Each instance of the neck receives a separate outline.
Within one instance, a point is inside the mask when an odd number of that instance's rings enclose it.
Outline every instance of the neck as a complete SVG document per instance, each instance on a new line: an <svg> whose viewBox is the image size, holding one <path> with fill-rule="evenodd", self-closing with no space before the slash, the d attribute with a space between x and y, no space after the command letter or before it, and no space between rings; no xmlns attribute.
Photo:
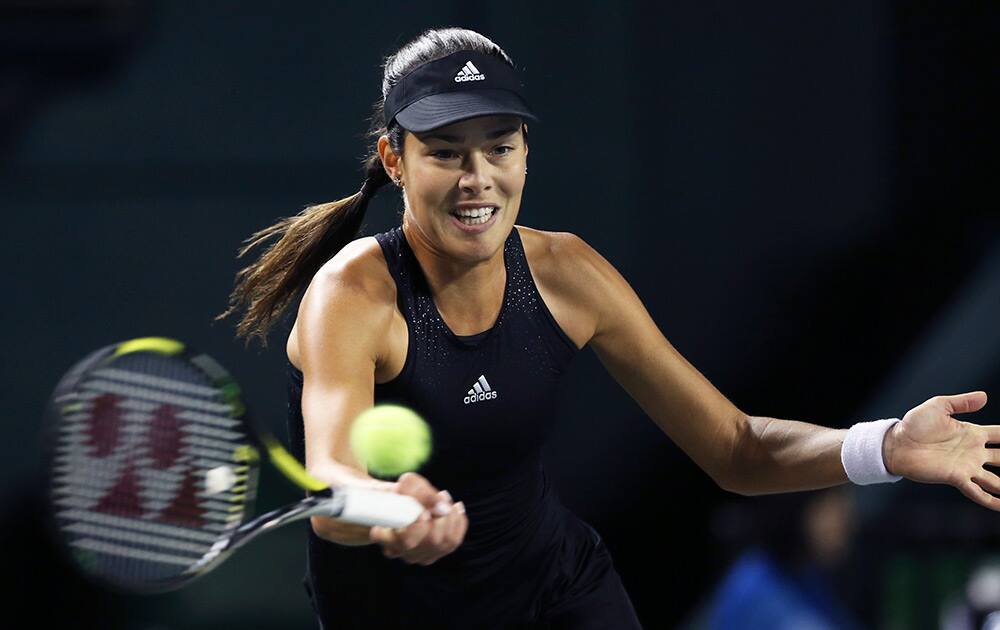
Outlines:
<svg viewBox="0 0 1000 630"><path fill-rule="evenodd" d="M489 259L472 262L457 260L427 242L418 228L404 221L403 232L426 278L435 304L442 318L454 334L464 336L478 333L493 327L501 309L506 281L506 269L503 256L503 245Z"/></svg>

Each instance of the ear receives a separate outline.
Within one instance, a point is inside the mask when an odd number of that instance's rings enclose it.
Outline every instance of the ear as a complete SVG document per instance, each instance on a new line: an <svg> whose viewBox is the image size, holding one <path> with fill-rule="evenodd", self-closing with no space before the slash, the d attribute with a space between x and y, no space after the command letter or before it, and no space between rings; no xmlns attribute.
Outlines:
<svg viewBox="0 0 1000 630"><path fill-rule="evenodd" d="M388 135L381 135L377 142L377 149L386 172L391 180L398 180L402 177L400 157L393 151L390 145Z"/></svg>
<svg viewBox="0 0 1000 630"><path fill-rule="evenodd" d="M529 148L528 141L528 127L527 123L522 123L522 134L525 147L525 156L527 156Z"/></svg>

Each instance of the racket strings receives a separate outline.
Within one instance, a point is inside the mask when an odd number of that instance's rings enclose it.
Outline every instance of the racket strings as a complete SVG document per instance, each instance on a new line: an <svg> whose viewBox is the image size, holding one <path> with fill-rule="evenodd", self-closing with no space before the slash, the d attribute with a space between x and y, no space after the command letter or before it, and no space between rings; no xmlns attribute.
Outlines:
<svg viewBox="0 0 1000 630"><path fill-rule="evenodd" d="M246 460L247 439L231 389L223 392L203 370L178 357L141 352L117 356L109 364L84 375L73 390L56 401L62 409L52 487L58 524L76 559L88 570L119 584L154 587L181 579L237 528L253 498L257 468ZM226 488L208 487L207 482L217 471L225 471Z"/></svg>

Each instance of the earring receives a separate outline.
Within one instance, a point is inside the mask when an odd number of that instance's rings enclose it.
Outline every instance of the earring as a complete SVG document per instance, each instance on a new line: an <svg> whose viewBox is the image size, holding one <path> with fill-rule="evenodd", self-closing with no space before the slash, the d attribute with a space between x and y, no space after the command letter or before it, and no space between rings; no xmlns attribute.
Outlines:
<svg viewBox="0 0 1000 630"><path fill-rule="evenodd" d="M527 166L525 169L525 174L529 173L528 172Z"/></svg>

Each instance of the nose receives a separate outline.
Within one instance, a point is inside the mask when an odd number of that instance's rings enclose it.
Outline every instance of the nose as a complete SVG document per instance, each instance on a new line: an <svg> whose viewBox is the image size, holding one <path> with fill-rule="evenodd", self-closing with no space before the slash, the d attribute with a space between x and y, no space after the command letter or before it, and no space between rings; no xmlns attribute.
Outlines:
<svg viewBox="0 0 1000 630"><path fill-rule="evenodd" d="M463 192L476 197L480 192L491 188L489 171L490 165L486 157L477 152L471 152L464 162L462 174L459 181L459 185Z"/></svg>

